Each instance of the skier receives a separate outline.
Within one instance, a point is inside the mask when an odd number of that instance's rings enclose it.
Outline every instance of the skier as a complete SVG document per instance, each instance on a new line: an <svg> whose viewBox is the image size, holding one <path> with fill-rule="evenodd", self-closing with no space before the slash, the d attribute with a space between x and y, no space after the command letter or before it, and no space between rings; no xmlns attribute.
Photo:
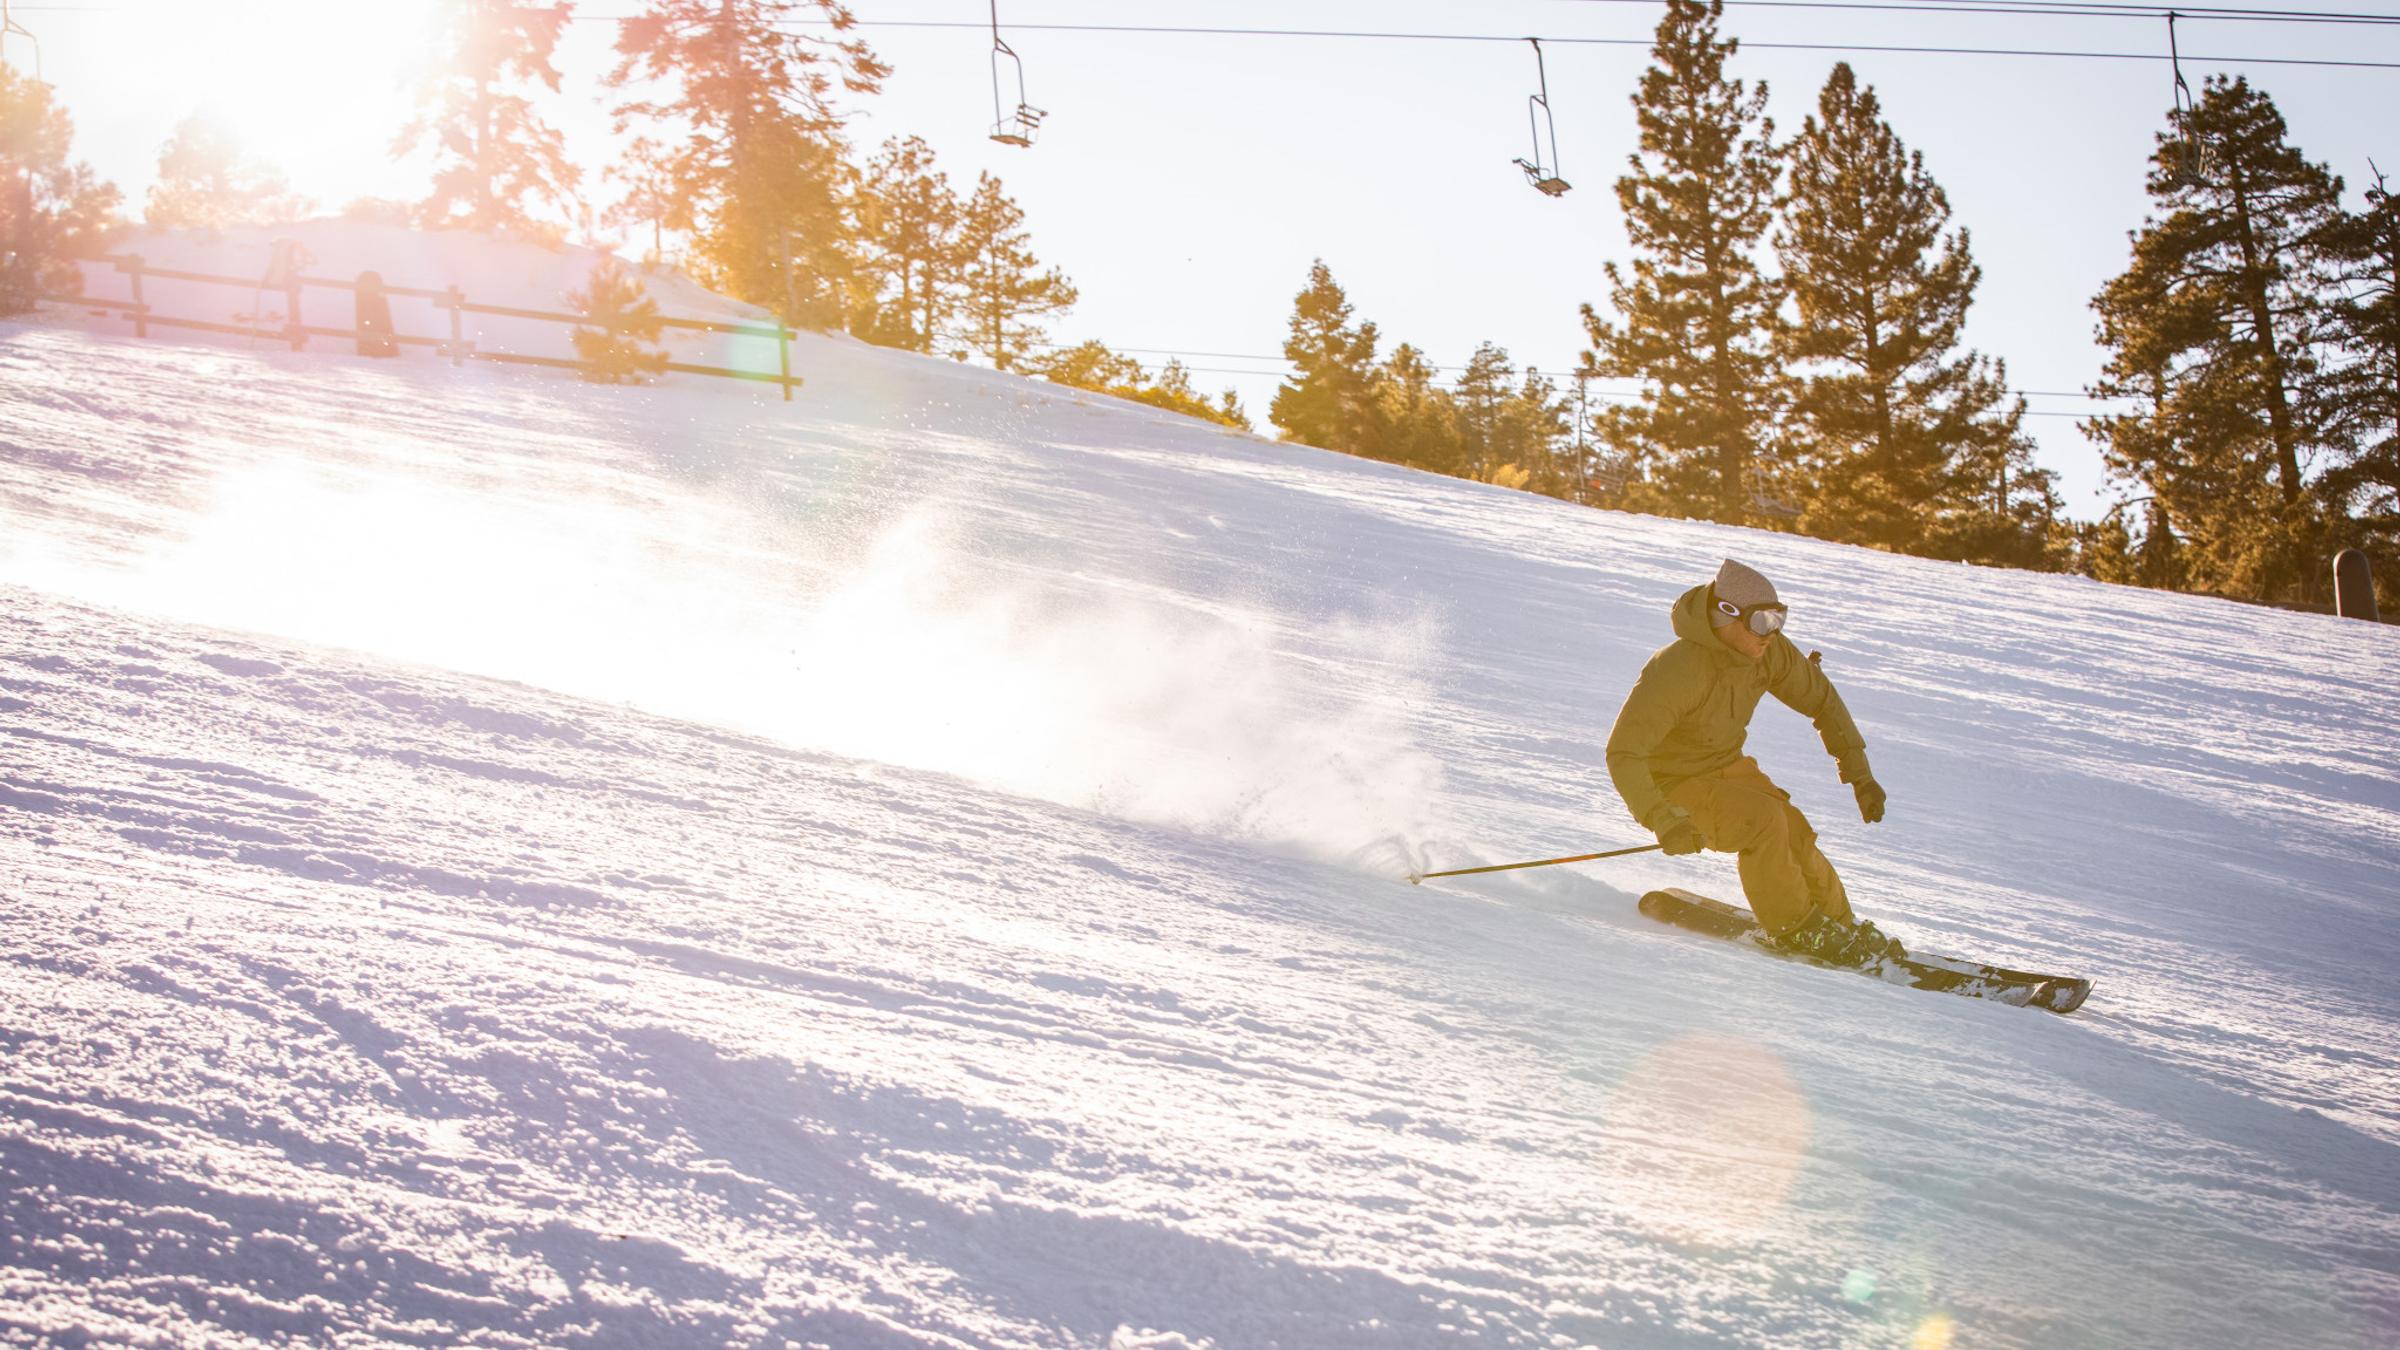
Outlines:
<svg viewBox="0 0 2400 1350"><path fill-rule="evenodd" d="M1883 955L1901 956L1901 946L1854 916L1841 880L1821 851L1809 822L1743 749L1750 718L1764 693L1811 718L1867 824L1882 821L1887 794L1870 773L1862 738L1842 699L1820 670L1816 653L1804 656L1781 631L1787 611L1766 576L1727 558L1713 581L1684 593L1672 609L1676 641L1651 656L1622 707L1607 744L1606 761L1614 785L1637 821L1656 835L1668 855L1688 855L1706 848L1737 853L1744 893L1759 922L1782 949L1840 964L1861 964Z"/></svg>

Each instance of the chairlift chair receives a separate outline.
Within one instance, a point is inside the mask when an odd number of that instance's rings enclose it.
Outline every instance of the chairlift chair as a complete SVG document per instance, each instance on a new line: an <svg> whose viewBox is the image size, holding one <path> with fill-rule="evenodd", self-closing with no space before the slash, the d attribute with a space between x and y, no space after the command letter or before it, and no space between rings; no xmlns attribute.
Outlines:
<svg viewBox="0 0 2400 1350"><path fill-rule="evenodd" d="M1537 38L1528 38L1536 57L1540 91L1528 97L1528 111L1533 153L1531 160L1520 157L1511 161L1523 170L1529 184L1545 195L1554 198L1564 195L1572 187L1557 172L1558 157L1555 133L1555 121L1547 98L1546 67ZM1548 168L1543 163L1543 131L1547 127L1549 146Z"/></svg>
<svg viewBox="0 0 2400 1350"><path fill-rule="evenodd" d="M995 118L989 137L995 142L1027 149L1034 144L1045 111L1026 102L1022 60L1000 36L997 25L996 0L992 0L992 38L991 64ZM1017 96L1014 112L1003 112L1002 60L1004 56L1013 69Z"/></svg>

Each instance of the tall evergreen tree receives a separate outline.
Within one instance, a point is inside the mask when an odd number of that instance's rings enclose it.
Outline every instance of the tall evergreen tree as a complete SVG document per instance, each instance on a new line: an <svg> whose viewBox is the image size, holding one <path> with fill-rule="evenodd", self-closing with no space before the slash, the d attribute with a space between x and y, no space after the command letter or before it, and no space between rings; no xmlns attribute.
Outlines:
<svg viewBox="0 0 2400 1350"><path fill-rule="evenodd" d="M1372 321L1351 326L1352 307L1322 258L1312 263L1307 286L1296 296L1283 353L1295 370L1279 387L1270 405L1269 419L1285 439L1326 449L1382 456L1373 381L1378 333Z"/></svg>
<svg viewBox="0 0 2400 1350"><path fill-rule="evenodd" d="M645 92L615 109L620 133L637 123L661 128L662 138L644 138L669 189L665 227L693 237L693 262L705 281L740 298L777 307L796 323L831 328L846 317L851 262L843 207L849 171L834 92L873 93L888 70L852 32L856 19L836 0L644 0L642 12L621 24L611 86ZM804 14L831 22L831 38L799 30Z"/></svg>
<svg viewBox="0 0 2400 1350"><path fill-rule="evenodd" d="M306 211L308 203L290 193L282 177L269 166L242 154L238 141L229 129L210 117L196 113L183 119L161 151L157 179L148 193L144 221L153 227L217 229L294 220Z"/></svg>
<svg viewBox="0 0 2400 1350"><path fill-rule="evenodd" d="M1500 438L1512 462L1529 471L1528 491L1572 499L1575 488L1575 468L1570 450L1572 439L1572 411L1554 381L1535 368L1527 367L1508 404Z"/></svg>
<svg viewBox="0 0 2400 1350"><path fill-rule="evenodd" d="M1781 351L1800 373L1792 407L1803 496L1799 527L1804 533L1916 553L1957 551L1942 546L1989 539L1992 523L2010 520L2010 482L2037 483L2021 424L2024 400L2007 397L2003 365L1961 348L1961 331L1980 276L1965 229L1952 229L1946 194L1882 118L1878 99L1843 62L1836 65L1789 153L1790 177L1785 218L1775 245L1798 320L1781 331Z"/></svg>
<svg viewBox="0 0 2400 1350"><path fill-rule="evenodd" d="M1454 404L1460 447L1460 465L1457 471L1465 476L1488 481L1493 470L1505 464L1522 468L1521 447L1512 442L1511 409L1516 371L1505 349L1487 341L1479 343L1448 395Z"/></svg>
<svg viewBox="0 0 2400 1350"><path fill-rule="evenodd" d="M869 341L919 351L931 351L958 299L960 205L944 174L934 167L934 151L920 137L888 140L862 171L852 198L859 254L850 330Z"/></svg>
<svg viewBox="0 0 2400 1350"><path fill-rule="evenodd" d="M1384 431L1371 453L1395 462L1453 475L1464 471L1456 404L1447 391L1436 387L1437 372L1420 349L1402 342L1373 373L1370 396L1374 405L1374 420Z"/></svg>
<svg viewBox="0 0 2400 1350"><path fill-rule="evenodd" d="M561 134L542 117L523 87L535 83L554 94L561 88L554 50L573 7L568 3L534 4L518 0L443 0L440 15L445 48L417 89L418 114L402 131L392 147L395 156L411 153L430 136L437 152L432 190L419 209L428 226L459 226L475 230L525 229L531 222L527 199L538 199L563 212L568 208L581 172L567 159Z"/></svg>
<svg viewBox="0 0 2400 1350"><path fill-rule="evenodd" d="M30 311L44 292L79 293L82 278L72 259L93 245L108 226L120 198L116 189L97 180L88 166L68 159L74 131L70 117L54 99L51 86L19 75L0 64L0 316Z"/></svg>
<svg viewBox="0 0 2400 1350"><path fill-rule="evenodd" d="M2093 301L2110 358L2095 395L2148 397L2150 415L2096 419L2095 429L2120 472L2147 486L2181 530L2185 565L2197 585L2266 599L2313 592L2320 580L2324 522L2304 470L2334 435L2319 365L2329 292L2322 244L2337 215L2340 181L2288 143L2284 122L2269 98L2240 79L2212 78L2184 127L2202 151L2196 170L2176 135L2161 134L2147 184L2158 214L2134 234L2132 264Z"/></svg>
<svg viewBox="0 0 2400 1350"><path fill-rule="evenodd" d="M999 179L987 172L979 175L977 189L960 214L955 238L958 303L964 335L971 346L991 359L998 370L1011 370L1042 337L1041 319L1071 307L1078 299L1074 284L1055 268L1043 268L1031 250L1022 210L1006 194Z"/></svg>
<svg viewBox="0 0 2400 1350"><path fill-rule="evenodd" d="M2349 517L2348 541L2377 545L2388 560L2400 545L2400 196L2378 172L2375 187L2366 194L2365 210L2342 220L2327 238L2340 289L2331 307L2331 337L2339 350L2339 367L2328 385L2337 423L2339 462L2325 473L2321 487L2331 505ZM2386 575L2400 587L2400 567L2387 566Z"/></svg>
<svg viewBox="0 0 2400 1350"><path fill-rule="evenodd" d="M1636 256L1629 274L1609 264L1613 324L1586 303L1582 313L1592 346L1585 363L1598 375L1642 381L1643 402L1611 410L1606 423L1611 439L1641 460L1659 487L1661 509L1731 521L1747 520L1773 432L1784 387L1773 343L1780 287L1760 269L1757 253L1771 220L1778 170L1771 120L1763 116L1768 89L1725 77L1724 67L1739 41L1717 37L1723 0L1669 0L1653 48L1653 62L1635 96L1641 147L1616 189Z"/></svg>

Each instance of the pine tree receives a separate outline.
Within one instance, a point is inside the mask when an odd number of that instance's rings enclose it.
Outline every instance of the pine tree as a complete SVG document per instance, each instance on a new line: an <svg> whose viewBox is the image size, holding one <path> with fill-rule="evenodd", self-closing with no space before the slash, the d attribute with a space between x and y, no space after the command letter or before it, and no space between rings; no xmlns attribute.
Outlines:
<svg viewBox="0 0 2400 1350"><path fill-rule="evenodd" d="M1372 321L1351 327L1351 305L1321 258L1312 264L1308 284L1297 296L1283 352L1295 371L1280 385L1270 405L1269 419L1285 439L1326 449L1381 456L1380 422L1373 395L1373 374L1378 333Z"/></svg>
<svg viewBox="0 0 2400 1350"><path fill-rule="evenodd" d="M1531 366L1525 370L1518 387L1507 405L1500 438L1512 459L1528 471L1527 490L1572 500L1575 486L1574 465L1568 449L1572 439L1572 415L1555 382Z"/></svg>
<svg viewBox="0 0 2400 1350"><path fill-rule="evenodd" d="M1879 102L1845 63L1836 65L1790 151L1790 182L1785 221L1775 244L1798 320L1781 332L1781 352L1802 373L1792 406L1804 496L1798 528L1813 535L1915 553L1981 550L2014 534L2009 482L2038 483L2021 426L2023 399L2008 399L2003 366L1960 347L1961 331L1980 276L1965 229L1951 229L1947 196L1882 118Z"/></svg>
<svg viewBox="0 0 2400 1350"><path fill-rule="evenodd" d="M1724 77L1724 65L1740 44L1716 36L1723 0L1668 0L1648 70L1635 97L1641 147L1616 189L1636 256L1629 276L1612 263L1607 268L1616 323L1605 320L1587 303L1581 312L1593 347L1585 361L1598 375L1642 381L1643 402L1611 410L1604 423L1612 441L1641 461L1660 491L1659 507L1733 522L1751 518L1753 490L1774 476L1766 457L1784 390L1772 340L1780 301L1778 285L1761 271L1756 254L1770 224L1778 174L1772 121L1764 116L1767 88Z"/></svg>
<svg viewBox="0 0 2400 1350"><path fill-rule="evenodd" d="M1436 372L1418 348L1402 342L1373 374L1371 386L1375 422L1384 432L1370 451L1377 457L1441 473L1459 474L1463 461L1456 405L1448 392L1435 386Z"/></svg>
<svg viewBox="0 0 2400 1350"><path fill-rule="evenodd" d="M987 172L979 175L977 189L960 214L955 238L958 305L965 340L1002 370L1011 370L1042 337L1041 318L1070 308L1078 299L1074 285L1055 268L1043 269L1031 251L1022 210L1007 196L999 179Z"/></svg>
<svg viewBox="0 0 2400 1350"><path fill-rule="evenodd" d="M626 149L622 158L608 169L607 177L623 186L623 193L603 212L603 223L617 230L646 227L649 236L644 253L645 262L658 263L669 257L664 236L669 218L679 216L676 201L676 186L671 157L656 139L638 136Z"/></svg>
<svg viewBox="0 0 2400 1350"><path fill-rule="evenodd" d="M958 301L960 204L945 175L935 168L932 148L919 137L887 140L879 153L868 162L855 187L853 201L859 253L849 330L870 342L924 352L932 351Z"/></svg>
<svg viewBox="0 0 2400 1350"><path fill-rule="evenodd" d="M1488 341L1479 343L1449 394L1455 408L1460 446L1459 474L1487 482L1492 471L1503 464L1515 464L1517 447L1509 443L1507 429L1516 371L1505 350Z"/></svg>
<svg viewBox="0 0 2400 1350"><path fill-rule="evenodd" d="M648 296L642 283L614 257L604 257L596 264L584 288L566 296L571 309L585 317L590 326L575 328L570 338L584 365L583 378L600 383L639 383L665 369L670 355L647 345L658 341L663 331L656 300Z"/></svg>
<svg viewBox="0 0 2400 1350"><path fill-rule="evenodd" d="M871 94L888 71L862 41L849 36L856 19L835 0L645 0L642 12L621 25L611 86L657 92L619 105L615 113L620 134L637 123L660 128L663 136L641 138L655 161L636 170L654 172L667 187L665 228L693 237L692 263L706 283L746 300L777 307L790 321L820 328L836 326L846 317L851 262L844 208L850 172L833 90ZM803 14L830 22L834 37L805 32Z"/></svg>
<svg viewBox="0 0 2400 1350"><path fill-rule="evenodd" d="M2340 289L2330 307L2330 338L2339 350L2339 366L2327 384L2338 436L2338 463L2327 471L2319 485L2328 502L2349 519L2342 542L2374 546L2386 559L2385 575L2400 586L2400 568L2391 565L2400 546L2400 199L2379 171L2362 212L2344 217L2326 238Z"/></svg>
<svg viewBox="0 0 2400 1350"><path fill-rule="evenodd" d="M44 292L80 293L82 275L73 258L93 247L109 226L120 197L115 187L98 182L88 166L68 159L73 133L71 118L54 100L51 86L25 78L0 64L0 316L27 312Z"/></svg>
<svg viewBox="0 0 2400 1350"><path fill-rule="evenodd" d="M563 140L520 88L535 83L556 94L561 86L554 51L573 7L569 3L530 4L520 0L443 0L440 16L446 47L417 90L418 115L401 131L392 148L395 156L410 154L430 136L437 151L433 188L420 207L420 219L430 227L456 226L479 231L524 230L533 223L526 201L536 198L563 212L569 207L581 173L566 157Z"/></svg>
<svg viewBox="0 0 2400 1350"><path fill-rule="evenodd" d="M157 178L147 197L145 222L153 227L218 229L291 221L305 212L307 204L290 193L281 177L269 166L244 156L230 129L198 112L180 121L171 139L162 147Z"/></svg>
<svg viewBox="0 0 2400 1350"><path fill-rule="evenodd" d="M2110 359L2095 395L2147 399L2147 414L2095 419L2094 430L2117 472L2146 486L2177 524L2189 577L2201 587L2269 599L2308 594L2320 583L2324 521L2303 469L2327 446L2335 422L2325 402L2319 357L2330 291L2321 244L2338 211L2339 181L2287 143L2285 124L2269 98L2242 81L2212 77L2185 128L2203 152L2196 172L2175 133L2161 134L2147 185L2159 215L2134 235L2132 264L2093 301Z"/></svg>

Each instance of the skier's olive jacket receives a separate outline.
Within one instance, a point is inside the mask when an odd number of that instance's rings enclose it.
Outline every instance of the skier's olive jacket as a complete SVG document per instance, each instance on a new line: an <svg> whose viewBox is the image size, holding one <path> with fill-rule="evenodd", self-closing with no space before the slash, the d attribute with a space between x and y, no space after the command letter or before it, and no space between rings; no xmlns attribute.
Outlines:
<svg viewBox="0 0 2400 1350"><path fill-rule="evenodd" d="M1607 744L1606 762L1613 783L1636 820L1655 832L1664 832L1685 814L1667 800L1667 793L1685 781L1721 771L1742 757L1748 724L1762 696L1768 693L1812 721L1847 784L1870 776L1863 740L1841 697L1815 663L1780 632L1770 635L1764 655L1754 661L1726 645L1711 628L1707 584L1685 593L1673 608L1673 627L1678 640L1651 656L1622 707Z"/></svg>

